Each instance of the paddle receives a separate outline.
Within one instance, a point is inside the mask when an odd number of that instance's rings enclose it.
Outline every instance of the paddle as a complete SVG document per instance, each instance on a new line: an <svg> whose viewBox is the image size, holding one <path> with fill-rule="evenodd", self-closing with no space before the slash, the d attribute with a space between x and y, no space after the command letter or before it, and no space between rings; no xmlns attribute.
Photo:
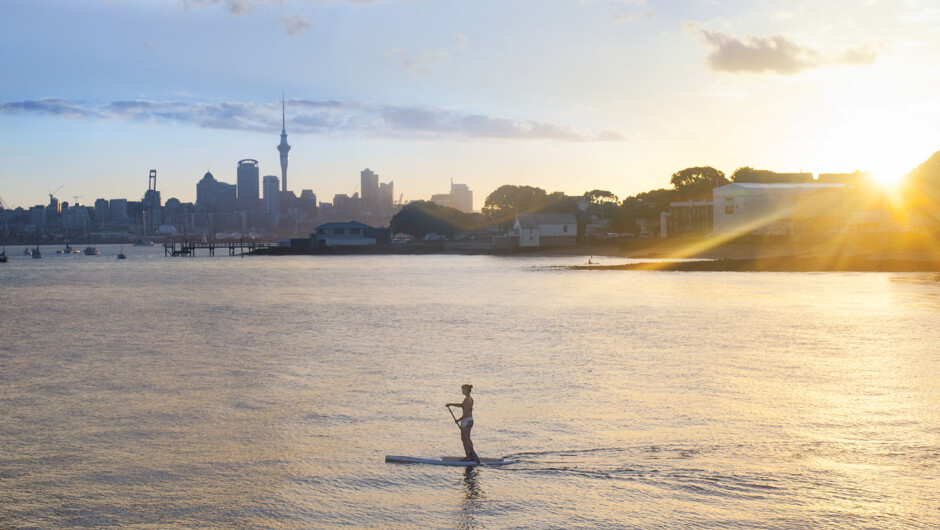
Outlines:
<svg viewBox="0 0 940 530"><path fill-rule="evenodd" d="M458 428L460 427L460 423L455 416L452 411L450 405L447 405L447 409L450 413L455 422L458 426Z"/></svg>

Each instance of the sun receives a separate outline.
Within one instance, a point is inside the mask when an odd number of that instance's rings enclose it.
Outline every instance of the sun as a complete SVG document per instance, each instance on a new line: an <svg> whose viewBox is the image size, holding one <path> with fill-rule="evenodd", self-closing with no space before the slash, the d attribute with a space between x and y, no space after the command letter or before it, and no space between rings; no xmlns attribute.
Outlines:
<svg viewBox="0 0 940 530"><path fill-rule="evenodd" d="M899 185L903 177L903 173L899 170L878 170L872 172L871 176L873 180L885 188L894 188Z"/></svg>
<svg viewBox="0 0 940 530"><path fill-rule="evenodd" d="M889 154L882 157L869 160L868 170L872 180L887 190L893 190L899 187L904 177L914 166L905 162L904 157L897 157L893 154ZM897 151L887 149L887 153L896 153Z"/></svg>

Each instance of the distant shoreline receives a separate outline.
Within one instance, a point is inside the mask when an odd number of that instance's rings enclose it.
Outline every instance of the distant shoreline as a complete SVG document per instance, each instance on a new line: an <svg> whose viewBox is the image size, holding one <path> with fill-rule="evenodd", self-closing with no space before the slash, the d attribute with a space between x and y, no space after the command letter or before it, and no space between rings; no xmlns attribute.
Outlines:
<svg viewBox="0 0 940 530"><path fill-rule="evenodd" d="M940 272L940 245L929 235L899 235L873 240L861 234L851 239L803 240L764 238L741 239L715 244L703 238L641 239L589 243L574 246L533 249L495 249L482 246L459 247L441 242L382 246L296 249L274 247L255 251L252 255L306 255L317 256L340 255L482 255L512 257L592 257L594 263L572 265L566 268L574 270L633 270L755 272ZM643 259L643 263L605 265L611 259Z"/></svg>
<svg viewBox="0 0 940 530"><path fill-rule="evenodd" d="M662 261L612 265L579 265L566 267L573 270L622 270L689 272L940 272L940 262L934 261L899 259L853 259L846 261L834 262L816 257L790 257L767 259L742 259L728 258L709 260Z"/></svg>

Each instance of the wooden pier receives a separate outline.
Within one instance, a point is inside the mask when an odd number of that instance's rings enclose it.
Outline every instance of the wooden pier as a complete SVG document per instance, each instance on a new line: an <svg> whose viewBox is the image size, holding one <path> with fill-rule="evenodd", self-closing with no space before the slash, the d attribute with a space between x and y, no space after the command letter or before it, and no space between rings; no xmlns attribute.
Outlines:
<svg viewBox="0 0 940 530"><path fill-rule="evenodd" d="M254 250L273 247L277 247L279 243L273 242L245 241L231 241L229 242L196 242L164 243L165 256L184 256L195 257L197 249L207 251L209 256L215 256L216 249L228 249L228 255L233 256L251 254Z"/></svg>

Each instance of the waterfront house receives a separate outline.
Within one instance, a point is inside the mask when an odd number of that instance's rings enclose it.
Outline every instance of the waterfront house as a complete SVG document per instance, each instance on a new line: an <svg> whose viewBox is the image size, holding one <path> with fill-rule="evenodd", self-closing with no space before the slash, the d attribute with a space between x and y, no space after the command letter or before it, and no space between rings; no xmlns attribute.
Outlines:
<svg viewBox="0 0 940 530"><path fill-rule="evenodd" d="M315 233L310 235L314 246L321 247L358 246L372 246L376 245L376 238L366 236L376 229L362 223L355 221L349 222L333 222L320 225L315 228Z"/></svg>
<svg viewBox="0 0 940 530"><path fill-rule="evenodd" d="M512 232L518 238L519 248L538 248L564 246L572 246L576 244L577 236L577 220L572 213L556 214L535 213L533 214L520 214L516 216Z"/></svg>

